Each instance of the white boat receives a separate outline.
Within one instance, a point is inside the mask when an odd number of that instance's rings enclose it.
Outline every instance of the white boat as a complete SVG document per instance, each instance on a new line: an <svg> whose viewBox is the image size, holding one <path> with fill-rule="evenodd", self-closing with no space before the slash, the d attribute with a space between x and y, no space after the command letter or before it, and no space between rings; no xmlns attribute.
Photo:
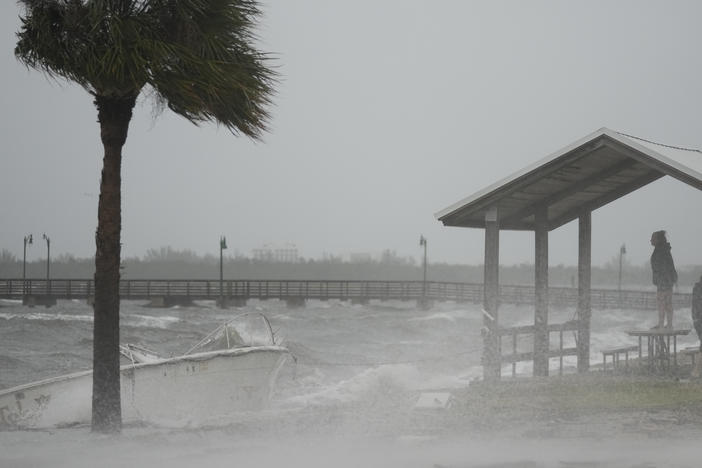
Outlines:
<svg viewBox="0 0 702 468"><path fill-rule="evenodd" d="M268 320L262 314L243 314L221 326L181 356L165 358L136 345L120 345L120 352L129 362L121 366L121 401L123 422L127 424L136 422L173 427L196 426L230 420L238 412L263 409L269 401L277 376L289 353L284 346L277 345ZM92 399L92 369L14 387L0 391L0 428L42 428L90 424Z"/></svg>

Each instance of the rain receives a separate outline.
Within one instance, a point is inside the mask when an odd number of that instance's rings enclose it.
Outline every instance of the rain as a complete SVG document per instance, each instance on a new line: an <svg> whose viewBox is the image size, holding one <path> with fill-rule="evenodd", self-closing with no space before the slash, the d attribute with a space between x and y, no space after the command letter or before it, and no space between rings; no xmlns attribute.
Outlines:
<svg viewBox="0 0 702 468"><path fill-rule="evenodd" d="M702 387L691 371L699 343L691 315L694 285L702 273L702 250L698 249L702 146L696 120L700 103L700 4L689 2L424 1L302 2L261 1L254 40L274 72L266 129L252 138L211 122L190 123L144 91L138 96L122 153L119 330L122 346L122 429L118 435L91 431L90 408L95 316L93 275L103 150L94 97L76 84L26 68L15 56L22 2L0 5L5 82L3 89L0 258L0 466L173 466L584 467L698 467L697 444L702 433ZM651 280L651 233L665 229L677 270L671 299L675 314L667 342L651 335L661 294ZM584 179L597 181L585 190L593 197L591 219L563 200L542 212L529 196L572 196ZM524 175L531 166L544 186L508 186L496 212L481 204L486 193ZM595 149L554 176L542 162L564 156L590 134ZM625 193L599 204L596 197L607 183L626 185ZM496 219L503 222L498 248L484 226ZM509 213L510 203L526 203L528 217ZM583 307L582 287L593 288L589 303ZM531 354L546 345L551 358ZM590 274L582 273L584 245ZM579 320L589 316L586 336ZM577 372L586 357L589 371ZM39 389L23 384L49 382Z"/></svg>

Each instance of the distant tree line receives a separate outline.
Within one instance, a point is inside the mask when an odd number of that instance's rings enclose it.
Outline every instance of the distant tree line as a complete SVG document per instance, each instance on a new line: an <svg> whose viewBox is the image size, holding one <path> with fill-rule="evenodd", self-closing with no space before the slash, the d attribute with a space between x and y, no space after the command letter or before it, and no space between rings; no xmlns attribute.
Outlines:
<svg viewBox="0 0 702 468"><path fill-rule="evenodd" d="M423 266L412 257L402 257L386 249L379 258L349 261L333 255L326 255L320 259L299 259L295 262L275 262L252 259L238 254L223 257L224 279L377 280L397 280L404 281L421 280ZM129 257L122 260L121 275L122 279L219 279L219 257L210 254L201 256L190 250L177 250L170 247L163 247L158 249L149 249L143 257ZM428 264L428 281L481 283L483 279L483 265L437 263ZM94 273L94 259L63 254L51 259L50 272L52 278L73 279L93 278ZM622 270L622 287L631 289L652 288L650 267L647 262L638 266L625 261ZM529 285L534 283L534 265L529 263L513 265L500 265L500 284ZM603 266L592 266L592 279L593 287L617 289L619 270L618 259L613 259ZM549 269L549 285L554 286L577 286L577 266L551 265ZM22 278L22 261L3 248L0 252L0 278ZM678 285L681 290L689 290L702 274L702 266L678 267L679 278ZM26 265L27 278L46 278L46 258L28 261Z"/></svg>

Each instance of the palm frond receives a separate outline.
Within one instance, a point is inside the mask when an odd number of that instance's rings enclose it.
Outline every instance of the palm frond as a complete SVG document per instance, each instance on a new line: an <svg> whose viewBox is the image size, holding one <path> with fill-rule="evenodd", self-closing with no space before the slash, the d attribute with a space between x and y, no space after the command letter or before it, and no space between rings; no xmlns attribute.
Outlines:
<svg viewBox="0 0 702 468"><path fill-rule="evenodd" d="M257 40L254 29L260 16L257 1L249 0L22 0L25 10L14 54L28 66L43 70L51 76L75 81L95 95L116 97L138 95L146 85L154 90L157 101L194 123L210 121L224 125L234 133L242 133L252 138L259 138L266 127L277 75L269 66L270 57L256 50L253 45Z"/></svg>

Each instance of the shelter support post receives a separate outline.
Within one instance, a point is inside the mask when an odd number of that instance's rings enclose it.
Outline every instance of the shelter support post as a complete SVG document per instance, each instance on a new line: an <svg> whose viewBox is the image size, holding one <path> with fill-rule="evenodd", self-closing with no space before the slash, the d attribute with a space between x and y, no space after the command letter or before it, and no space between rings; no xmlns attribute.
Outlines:
<svg viewBox="0 0 702 468"><path fill-rule="evenodd" d="M483 378L487 381L499 380L501 376L501 352L498 317L499 297L499 226L497 208L493 207L487 211L485 218L485 257L484 268L483 335L484 346L483 359Z"/></svg>
<svg viewBox="0 0 702 468"><path fill-rule="evenodd" d="M579 220L578 274L578 296L577 311L578 317L577 364L578 372L588 372L590 363L590 335L591 313L591 212L589 211L580 215Z"/></svg>
<svg viewBox="0 0 702 468"><path fill-rule="evenodd" d="M534 328L534 348L533 359L534 365L533 372L534 376L548 376L549 366L549 346L548 319L548 225L547 208L543 207L536 212L535 243L535 299Z"/></svg>

